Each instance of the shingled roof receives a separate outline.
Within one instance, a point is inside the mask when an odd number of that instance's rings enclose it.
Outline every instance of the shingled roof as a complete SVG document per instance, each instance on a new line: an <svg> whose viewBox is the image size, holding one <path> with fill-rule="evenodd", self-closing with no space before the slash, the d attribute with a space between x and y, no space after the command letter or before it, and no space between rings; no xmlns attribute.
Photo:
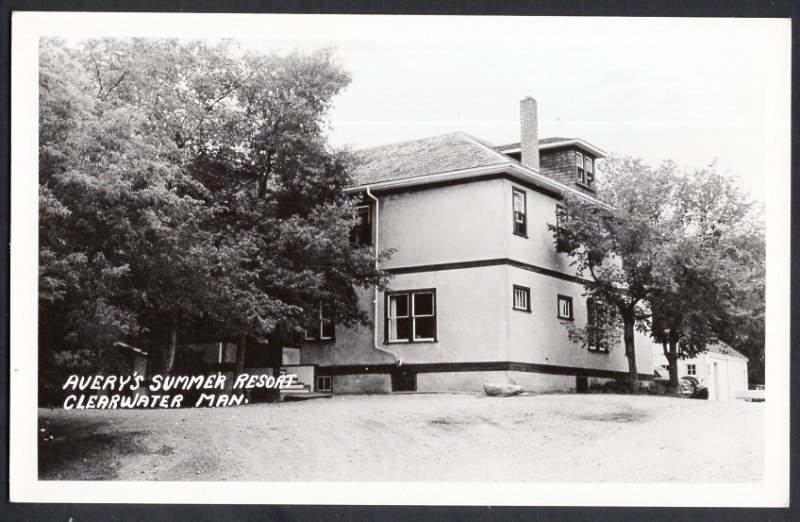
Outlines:
<svg viewBox="0 0 800 522"><path fill-rule="evenodd" d="M544 145L553 144L559 142L570 142L575 140L575 138L553 137L539 139L539 146ZM502 145L495 147L497 151L504 151L510 149L515 149L520 148L521 144L520 142L513 143Z"/></svg>
<svg viewBox="0 0 800 522"><path fill-rule="evenodd" d="M710 352L721 354L744 359L748 359L746 356L736 350L725 343L720 341L714 344L710 344L706 346L707 350Z"/></svg>
<svg viewBox="0 0 800 522"><path fill-rule="evenodd" d="M385 181L397 180L479 167L512 163L511 159L495 150L492 146L461 132L457 132L423 139L391 144L355 151L361 163L356 169L353 176L357 186Z"/></svg>

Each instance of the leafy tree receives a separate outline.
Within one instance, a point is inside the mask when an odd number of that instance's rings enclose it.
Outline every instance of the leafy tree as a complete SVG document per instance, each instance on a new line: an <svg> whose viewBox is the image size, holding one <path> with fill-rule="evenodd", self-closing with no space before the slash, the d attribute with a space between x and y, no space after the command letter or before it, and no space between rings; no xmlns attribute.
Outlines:
<svg viewBox="0 0 800 522"><path fill-rule="evenodd" d="M750 301L749 296L760 296L762 304L748 302L755 314L748 318L758 322L758 309L763 310L763 291L758 293L758 284L763 285L763 249L758 240L760 227L754 214L754 206L738 189L729 177L721 176L712 165L708 168L674 177L669 195L673 212L662 225L670 234L656 251L654 260L657 283L650 298L653 313L651 335L655 341L662 344L670 368L670 384L676 391L678 386L677 362L678 358L692 358L705 351L707 345L726 339L733 340L741 329L731 321L744 324L748 320L740 307L742 299Z"/></svg>
<svg viewBox="0 0 800 522"><path fill-rule="evenodd" d="M367 315L359 308L354 286L385 285L386 276L375 269L372 251L347 241L357 216L343 189L349 184L353 158L347 151L331 149L326 142L326 115L334 96L350 82L330 51L282 56L249 53L226 42L215 44L171 40L101 39L68 46L61 40L43 39L40 48L40 352L43 369L63 370L65 352L75 367L95 371L113 359L111 347L117 339L131 340L163 353L163 369L171 372L181 337L191 340L200 333L240 342L242 364L247 338L272 339L273 352L323 300L336 306L337 320L345 324L367 323Z"/></svg>
<svg viewBox="0 0 800 522"><path fill-rule="evenodd" d="M629 381L633 390L638 389L634 336L636 330L649 334L662 346L670 364L670 383L677 388L677 359L692 357L705 350L709 343L743 336L750 339L757 335L757 326L745 334L733 324L744 319L745 306L753 306L763 292L763 250L759 242L759 227L751 212L752 205L728 178L717 173L713 166L693 173L679 172L674 162L666 162L654 170L637 159L610 157L605 163L605 177L599 194L605 205L574 198L566 198L557 225L550 225L558 250L568 254L579 275L590 275L584 291L592 303L592 322L582 327L569 327L572 340L609 343L618 340L621 331L629 367ZM752 327L760 323L757 313L750 317Z"/></svg>
<svg viewBox="0 0 800 522"><path fill-rule="evenodd" d="M668 201L662 195L676 166L668 162L654 170L635 159L611 157L605 164L606 178L600 193L605 205L574 197L566 197L560 209L557 224L549 225L559 251L568 255L579 276L588 277L589 281L584 286L585 294L593 304L593 322L582 328L571 327L570 337L594 342L611 343L617 341L621 334L629 369L629 384L634 392L639 388L634 337L636 330L647 331L650 315L648 300L655 282L652 253L663 240L663 231L657 225L667 211Z"/></svg>

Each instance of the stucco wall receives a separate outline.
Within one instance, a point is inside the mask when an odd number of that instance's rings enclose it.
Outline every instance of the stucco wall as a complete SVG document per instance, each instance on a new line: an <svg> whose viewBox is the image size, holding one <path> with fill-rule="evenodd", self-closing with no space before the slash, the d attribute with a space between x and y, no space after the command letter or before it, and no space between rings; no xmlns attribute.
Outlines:
<svg viewBox="0 0 800 522"><path fill-rule="evenodd" d="M567 325L581 327L586 324L586 301L583 295L583 285L508 266L508 281L505 306L510 315L507 334L509 359L514 361L628 372L628 365L622 344L611 346L608 353L590 351L579 343L574 343L569 339ZM637 346L637 367L639 373L652 374L652 347L647 337L637 333L635 339ZM531 312L513 310L512 285L519 285L530 288ZM569 321L557 318L557 298L559 294L572 298L574 321Z"/></svg>
<svg viewBox="0 0 800 522"><path fill-rule="evenodd" d="M504 235L507 244L506 251L501 257L508 257L517 261L561 272L566 274L575 275L575 271L566 255L557 253L552 232L548 230L547 224L556 224L556 210L557 200L548 195L528 189L509 180L503 180L504 188L505 219ZM512 211L513 207L512 198L513 187L525 191L527 203L527 238L513 234Z"/></svg>
<svg viewBox="0 0 800 522"><path fill-rule="evenodd" d="M503 180L498 179L381 196L379 248L394 248L398 250L383 267L388 268L497 258L504 256L505 234L511 234L511 213L503 206L505 185Z"/></svg>
<svg viewBox="0 0 800 522"><path fill-rule="evenodd" d="M505 304L506 272L503 266L489 267L396 275L390 283L390 290L397 291L436 288L436 307L437 341L413 343L384 343L384 299L382 293L379 299L378 343L380 347L394 351L407 363L462 362L497 361L506 360L505 348L507 311ZM392 357L374 350L372 332L366 328L350 329L337 326L336 333L337 341L332 343L305 343L301 352L301 364L336 365L393 363ZM368 296L371 305L372 294Z"/></svg>
<svg viewBox="0 0 800 522"><path fill-rule="evenodd" d="M300 351L300 364L337 365L368 364L378 364L393 363L394 359L389 355L381 353L373 348L373 332L371 328L361 325L350 328L346 328L340 325L335 326L335 340L315 342L311 341L304 341ZM374 311L373 306L374 290L357 289L362 307L372 322ZM383 307L382 303L383 293L379 298L381 315ZM382 347L382 336L379 339ZM382 331L378 333L382 335Z"/></svg>

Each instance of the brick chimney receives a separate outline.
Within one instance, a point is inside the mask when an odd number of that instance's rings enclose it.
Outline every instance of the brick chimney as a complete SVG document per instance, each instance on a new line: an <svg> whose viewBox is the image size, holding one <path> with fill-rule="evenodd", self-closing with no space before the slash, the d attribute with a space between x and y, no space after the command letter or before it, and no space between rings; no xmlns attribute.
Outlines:
<svg viewBox="0 0 800 522"><path fill-rule="evenodd" d="M520 103L521 127L521 163L527 167L538 170L540 166L539 155L538 126L537 103L535 99L530 96L526 96Z"/></svg>

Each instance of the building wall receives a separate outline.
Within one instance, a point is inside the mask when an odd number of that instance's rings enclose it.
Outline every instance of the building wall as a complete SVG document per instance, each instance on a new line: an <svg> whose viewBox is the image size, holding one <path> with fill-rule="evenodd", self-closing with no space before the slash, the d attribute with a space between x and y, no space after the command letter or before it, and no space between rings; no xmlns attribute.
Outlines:
<svg viewBox="0 0 800 522"><path fill-rule="evenodd" d="M566 255L557 253L552 231L548 230L548 224L556 225L556 209L558 201L551 196L527 188L508 180L502 180L504 201L504 223L502 234L506 241L506 245L502 254L496 257L508 257L517 261L560 272L570 275L575 275L575 271ZM527 237L518 236L513 233L513 205L512 196L514 187L526 193Z"/></svg>
<svg viewBox="0 0 800 522"><path fill-rule="evenodd" d="M397 250L383 268L400 270L389 283L390 292L436 288L436 342L386 343L384 330L385 296L379 294L376 326L379 347L396 352L404 364L514 363L563 367L628 372L623 347L612 347L611 353L595 353L569 340L564 322L557 318L557 294L572 296L576 325L586 321L582 284L569 279L575 275L566 256L557 253L547 223L555 223L556 201L552 196L528 189L504 178L381 196L379 249L392 248ZM382 364L381 372L390 372L394 358L373 348L373 330L367 327L345 328L337 325L334 342L304 342L299 363L319 365L319 375L326 375L325 366L349 366L350 375L332 373L334 392L392 390L389 373L370 373ZM480 390L487 377L514 374L506 367L503 371L476 371L421 371L417 376L417 390ZM575 375L536 374L519 371L531 390L575 389ZM514 235L512 192L515 187L525 190L528 237ZM512 310L514 283L531 288L531 314ZM501 264L461 267L461 262L510 259L530 267L526 269ZM639 373L652 373L652 360L650 350L639 350ZM373 291L361 290L360 299L369 316L373 320ZM430 267L409 272L409 268L443 263L457 264L440 270ZM563 273L562 278L536 272L541 269Z"/></svg>
<svg viewBox="0 0 800 522"><path fill-rule="evenodd" d="M595 195L595 191L582 185L577 183L576 156L577 149L573 147L561 149L548 149L541 151L540 156L541 173L569 186L576 188L587 194ZM593 165L597 158L581 148L580 153L592 159ZM595 175L597 174L595 165Z"/></svg>
<svg viewBox="0 0 800 522"><path fill-rule="evenodd" d="M430 391L483 392L484 383L513 383L522 386L523 391L530 392L570 391L575 389L576 378L572 376L560 375L552 375L537 373L514 371L478 371L474 372L424 373L417 374L417 391L424 392Z"/></svg>
<svg viewBox="0 0 800 522"><path fill-rule="evenodd" d="M748 360L708 351L690 359L678 360L678 378L690 375L689 366L694 364L695 370L694 377L709 388L709 400L715 400L726 401L735 400L738 392L749 389L747 370ZM654 362L655 367L663 367L668 363L660 346L653 346ZM716 363L716 374L714 367Z"/></svg>
<svg viewBox="0 0 800 522"><path fill-rule="evenodd" d="M511 234L511 217L502 204L506 187L503 180L495 179L471 183L380 196L380 249L392 248L397 249L391 259L384 264L384 268L388 268L489 259L504 256L506 234Z"/></svg>
<svg viewBox="0 0 800 522"><path fill-rule="evenodd" d="M583 327L586 323L586 301L583 295L583 284L567 281L513 267L508 267L508 280L505 306L510 316L507 334L509 359L513 361L624 372L628 372L628 363L622 343L610 347L608 353L591 351L580 343L569 340L568 327ZM637 333L635 339L637 346L637 368L639 373L652 374L653 363L651 346L648 337ZM518 285L530 288L531 312L513 310L512 285ZM557 309L558 294L572 298L574 320L558 319Z"/></svg>
<svg viewBox="0 0 800 522"><path fill-rule="evenodd" d="M436 288L436 310L437 342L386 343L384 335L384 299L382 294L379 299L378 343L380 347L396 352L405 363L471 362L508 360L505 351L506 327L505 266L494 266L396 275L390 283L390 290L395 291ZM340 365L392 363L393 358L374 349L372 331L366 328L350 329L337 326L336 333L337 341L332 343L305 343L301 352L301 364ZM372 302L372 293L364 301L365 307Z"/></svg>
<svg viewBox="0 0 800 522"><path fill-rule="evenodd" d="M729 401L735 400L737 392L748 390L747 365L746 360L710 352L706 352L693 359L679 360L678 364L679 376L688 375L688 366L694 363L696 370L696 377L709 388L709 400Z"/></svg>
<svg viewBox="0 0 800 522"><path fill-rule="evenodd" d="M540 151L540 172L543 174L569 186L574 186L576 179L576 168L575 150L571 148L565 148L556 150L548 149Z"/></svg>

